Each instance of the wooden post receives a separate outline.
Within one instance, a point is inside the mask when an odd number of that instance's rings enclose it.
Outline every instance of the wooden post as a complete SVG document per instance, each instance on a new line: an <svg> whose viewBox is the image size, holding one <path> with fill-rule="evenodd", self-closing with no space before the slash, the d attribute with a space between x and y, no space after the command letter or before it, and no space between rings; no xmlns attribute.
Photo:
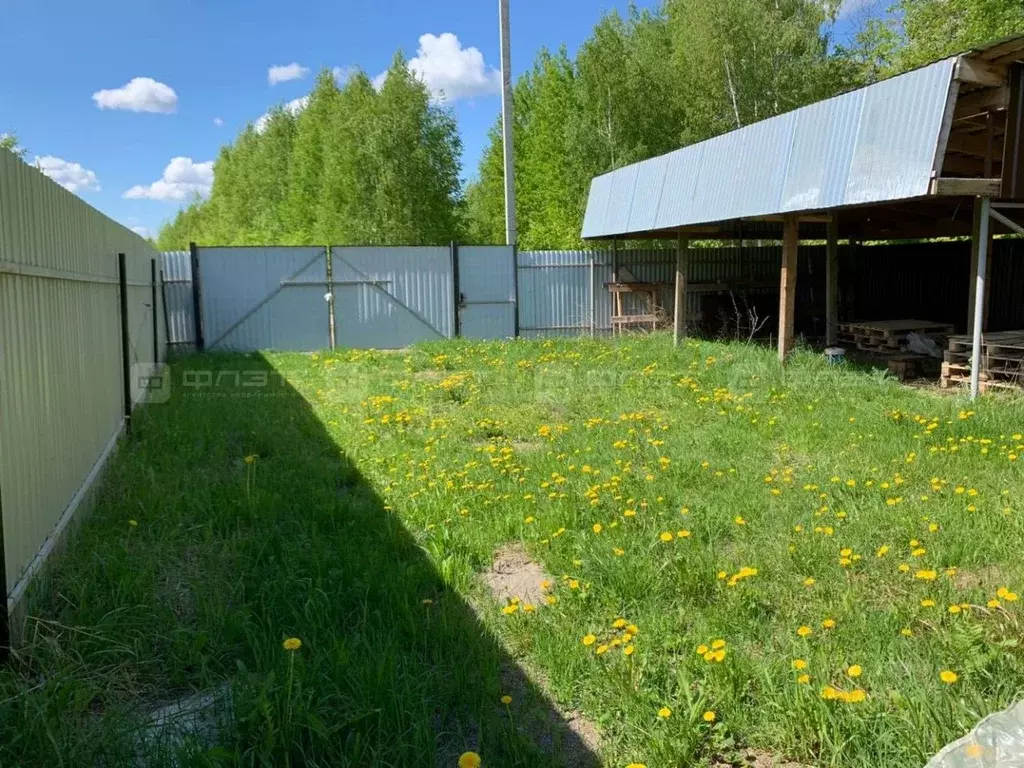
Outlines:
<svg viewBox="0 0 1024 768"><path fill-rule="evenodd" d="M678 236L674 302L674 345L679 346L680 342L686 335L686 288L689 258L689 242L680 231Z"/></svg>
<svg viewBox="0 0 1024 768"><path fill-rule="evenodd" d="M984 197L976 200L976 208L979 214L975 217L976 230L974 234L977 256L974 268L975 287L973 305L974 312L972 334L971 391L971 400L977 399L980 387L982 332L984 321L984 311L987 295L987 285L986 278L989 244L990 220L990 198Z"/></svg>
<svg viewBox="0 0 1024 768"><path fill-rule="evenodd" d="M839 280L838 239L838 225L837 214L833 214L827 225L826 266L826 346L834 346L838 340L838 284Z"/></svg>
<svg viewBox="0 0 1024 768"><path fill-rule="evenodd" d="M780 279L780 299L778 352L780 361L784 361L794 345L794 329L795 295L797 272L797 259L799 239L799 219L795 216L786 216L784 220L782 263Z"/></svg>
<svg viewBox="0 0 1024 768"><path fill-rule="evenodd" d="M595 276L595 261L593 252L591 252L589 266L589 288L590 310L590 316L589 331L592 338L595 336L596 324L596 299Z"/></svg>

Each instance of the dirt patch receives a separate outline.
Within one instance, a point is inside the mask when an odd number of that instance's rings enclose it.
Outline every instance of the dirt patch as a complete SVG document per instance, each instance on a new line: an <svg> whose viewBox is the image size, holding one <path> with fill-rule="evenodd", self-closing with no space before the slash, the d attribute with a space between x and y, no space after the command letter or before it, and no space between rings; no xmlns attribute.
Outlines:
<svg viewBox="0 0 1024 768"><path fill-rule="evenodd" d="M518 731L528 737L537 748L556 763L567 768L597 768L601 765L599 756L601 744L600 734L595 724L575 710L559 711L545 696L542 683L534 675L532 685L521 668L511 661L502 665L501 674L503 692L513 698L509 707Z"/></svg>
<svg viewBox="0 0 1024 768"><path fill-rule="evenodd" d="M1004 579L1001 569L996 566L984 566L977 569L967 569L961 568L957 570L953 577L953 583L960 590L975 589L985 589L994 593L997 588L1002 585Z"/></svg>
<svg viewBox="0 0 1024 768"><path fill-rule="evenodd" d="M512 440L511 447L518 453L531 453L543 450L547 448L547 445L541 442L533 441Z"/></svg>
<svg viewBox="0 0 1024 768"><path fill-rule="evenodd" d="M771 753L753 749L747 749L734 756L730 760L718 759L712 763L712 768L809 768L801 763L790 761L777 757Z"/></svg>
<svg viewBox="0 0 1024 768"><path fill-rule="evenodd" d="M516 598L525 603L532 604L539 607L544 604L545 591L544 582L554 583L538 563L532 561L520 543L504 545L496 551L491 568L482 575L483 580L490 590L494 599L503 605Z"/></svg>

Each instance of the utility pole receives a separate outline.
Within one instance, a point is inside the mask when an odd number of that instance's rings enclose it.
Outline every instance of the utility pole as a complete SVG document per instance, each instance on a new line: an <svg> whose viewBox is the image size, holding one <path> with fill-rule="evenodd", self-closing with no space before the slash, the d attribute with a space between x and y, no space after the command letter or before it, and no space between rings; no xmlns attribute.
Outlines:
<svg viewBox="0 0 1024 768"><path fill-rule="evenodd" d="M516 245L518 236L516 214L514 170L513 115L509 17L509 0L499 0L500 34L501 40L502 113L504 164L506 235L506 245Z"/></svg>

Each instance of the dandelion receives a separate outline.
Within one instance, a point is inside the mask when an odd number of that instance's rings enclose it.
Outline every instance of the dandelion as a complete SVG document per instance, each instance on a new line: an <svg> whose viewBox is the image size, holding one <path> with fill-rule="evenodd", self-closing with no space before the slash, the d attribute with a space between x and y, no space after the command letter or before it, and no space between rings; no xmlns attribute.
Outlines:
<svg viewBox="0 0 1024 768"><path fill-rule="evenodd" d="M848 693L845 700L850 703L858 703L863 702L866 698L866 693L861 689L856 689Z"/></svg>
<svg viewBox="0 0 1024 768"><path fill-rule="evenodd" d="M813 586L816 582L816 580L812 577L808 577L804 580L803 584L808 587Z"/></svg>
<svg viewBox="0 0 1024 768"><path fill-rule="evenodd" d="M646 764L636 763L631 763L626 766L626 768L647 768Z"/></svg>
<svg viewBox="0 0 1024 768"><path fill-rule="evenodd" d="M662 719L666 719L670 717L673 711L668 707L661 707L658 712L658 717Z"/></svg>
<svg viewBox="0 0 1024 768"><path fill-rule="evenodd" d="M506 694L502 696L500 700L502 704L506 705L510 705L512 702L512 698L511 696Z"/></svg>
<svg viewBox="0 0 1024 768"><path fill-rule="evenodd" d="M596 534L600 534L603 530L603 526L599 523L595 523L592 527L593 532Z"/></svg>
<svg viewBox="0 0 1024 768"><path fill-rule="evenodd" d="M502 608L502 613L505 615L510 615L516 613L519 609L518 603L512 603Z"/></svg>
<svg viewBox="0 0 1024 768"><path fill-rule="evenodd" d="M949 685L954 684L958 679L958 675L954 672L950 670L942 670L939 675L941 681Z"/></svg>
<svg viewBox="0 0 1024 768"><path fill-rule="evenodd" d="M709 653L710 648L706 645L702 644L703 645L698 646L696 650L696 654L703 656Z"/></svg>
<svg viewBox="0 0 1024 768"><path fill-rule="evenodd" d="M609 645L603 644L598 646L595 652L598 655L602 655L609 650Z"/></svg>
<svg viewBox="0 0 1024 768"><path fill-rule="evenodd" d="M924 599L920 601L921 607L928 608L935 607L936 603L933 599Z"/></svg>
<svg viewBox="0 0 1024 768"><path fill-rule="evenodd" d="M471 751L467 751L460 756L458 760L458 768L480 768L481 764L481 757L476 753Z"/></svg>
<svg viewBox="0 0 1024 768"><path fill-rule="evenodd" d="M715 721L717 717L716 713L712 710L708 710L703 713L702 718L704 722L711 723Z"/></svg>
<svg viewBox="0 0 1024 768"><path fill-rule="evenodd" d="M792 661L792 665L793 669L798 670L804 670L807 666L807 662L803 659L799 658Z"/></svg>
<svg viewBox="0 0 1024 768"><path fill-rule="evenodd" d="M836 624L835 620L831 618L826 618L822 623L822 627L825 629L831 629L835 628Z"/></svg>
<svg viewBox="0 0 1024 768"><path fill-rule="evenodd" d="M797 629L797 635L802 638L805 638L812 634L813 630L809 626L803 625Z"/></svg>
<svg viewBox="0 0 1024 768"><path fill-rule="evenodd" d="M712 650L718 650L723 648L726 646L726 642L722 639L717 639L712 642L711 647Z"/></svg>
<svg viewBox="0 0 1024 768"><path fill-rule="evenodd" d="M613 622L612 627L616 629L620 629L626 626L627 623L625 619L619 618Z"/></svg>
<svg viewBox="0 0 1024 768"><path fill-rule="evenodd" d="M746 520L741 516L737 516L734 521L736 525L741 525L741 526L746 524Z"/></svg>
<svg viewBox="0 0 1024 768"><path fill-rule="evenodd" d="M863 672L861 665L854 664L849 667L846 671L847 675L852 678L856 678L861 676Z"/></svg>
<svg viewBox="0 0 1024 768"><path fill-rule="evenodd" d="M244 457L244 463L248 465L254 464L258 458L257 454L252 454Z"/></svg>
<svg viewBox="0 0 1024 768"><path fill-rule="evenodd" d="M302 646L302 640L296 637L291 637L283 640L282 646L284 650L292 652L299 650Z"/></svg>
<svg viewBox="0 0 1024 768"><path fill-rule="evenodd" d="M688 538L691 534L689 530L679 530L676 534L678 538Z"/></svg>
<svg viewBox="0 0 1024 768"><path fill-rule="evenodd" d="M999 608L1001 604L998 600L994 599L990 599L986 604L988 608L993 609Z"/></svg>
<svg viewBox="0 0 1024 768"><path fill-rule="evenodd" d="M673 534L670 532L662 532L659 537L662 542L669 542L673 540Z"/></svg>
<svg viewBox="0 0 1024 768"><path fill-rule="evenodd" d="M797 676L797 683L803 685L810 684L810 675L805 673Z"/></svg>
<svg viewBox="0 0 1024 768"><path fill-rule="evenodd" d="M900 629L900 633L902 636L909 637L913 636L913 631L908 627Z"/></svg>
<svg viewBox="0 0 1024 768"><path fill-rule="evenodd" d="M582 641L583 645L588 647L592 645L596 642L596 636L592 634L588 634L583 637Z"/></svg>
<svg viewBox="0 0 1024 768"><path fill-rule="evenodd" d="M919 570L914 574L914 578L919 580L932 581L937 578L937 572L934 570Z"/></svg>
<svg viewBox="0 0 1024 768"><path fill-rule="evenodd" d="M623 649L623 654L626 656L630 656L634 653L635 649L633 645L626 645Z"/></svg>

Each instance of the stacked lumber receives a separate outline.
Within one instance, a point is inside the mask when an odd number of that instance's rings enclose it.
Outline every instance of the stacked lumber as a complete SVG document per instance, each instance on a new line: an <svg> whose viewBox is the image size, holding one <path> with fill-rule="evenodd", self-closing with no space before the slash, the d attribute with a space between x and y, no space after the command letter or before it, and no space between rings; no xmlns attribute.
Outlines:
<svg viewBox="0 0 1024 768"><path fill-rule="evenodd" d="M855 323L839 323L838 328L838 338L840 342L854 345L860 350L886 356L906 354L907 349L907 335L913 333L933 337L944 337L953 333L954 327L950 324L919 320L910 319Z"/></svg>
<svg viewBox="0 0 1024 768"><path fill-rule="evenodd" d="M1024 330L985 333L982 338L980 382L982 391L989 389L1005 389L1018 390L1024 386ZM949 336L948 348L944 353L944 362L942 366L941 386L946 388L970 381L972 349L972 337L968 335Z"/></svg>

